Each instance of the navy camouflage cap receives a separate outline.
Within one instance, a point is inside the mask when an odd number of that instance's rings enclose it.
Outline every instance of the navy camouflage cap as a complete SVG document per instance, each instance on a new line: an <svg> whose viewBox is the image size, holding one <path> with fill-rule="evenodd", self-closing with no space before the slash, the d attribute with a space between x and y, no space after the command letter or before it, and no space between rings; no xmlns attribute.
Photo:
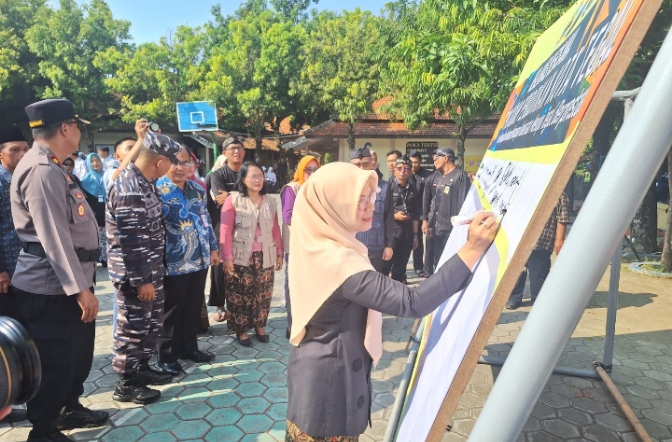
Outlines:
<svg viewBox="0 0 672 442"><path fill-rule="evenodd" d="M179 161L177 157L182 148L179 143L167 136L162 134L151 132L147 132L143 140L143 145L149 149L161 155L166 157L175 165L179 164Z"/></svg>

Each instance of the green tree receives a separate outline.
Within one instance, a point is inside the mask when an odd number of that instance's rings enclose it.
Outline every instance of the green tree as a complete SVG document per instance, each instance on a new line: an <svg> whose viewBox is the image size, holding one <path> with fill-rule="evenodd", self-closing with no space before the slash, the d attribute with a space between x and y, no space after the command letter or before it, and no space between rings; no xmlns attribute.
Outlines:
<svg viewBox="0 0 672 442"><path fill-rule="evenodd" d="M410 10L416 17L404 19L411 24L401 36L383 73L382 93L395 98L386 109L404 120L409 129L421 128L438 115L448 114L456 123L458 165L463 166L466 136L481 118L488 117L503 108L537 36L550 26L561 14L565 8L537 8L510 6L504 10L496 9L495 5L471 2L467 4L448 2L441 0L427 0ZM405 7L405 2L397 2Z"/></svg>
<svg viewBox="0 0 672 442"><path fill-rule="evenodd" d="M307 15L306 12L311 4L317 4L320 0L269 0L274 9L286 20L292 22L296 22L307 19Z"/></svg>
<svg viewBox="0 0 672 442"><path fill-rule="evenodd" d="M35 92L31 86L42 84L39 74L38 59L31 51L26 40L26 33L34 25L36 14L45 7L46 0L0 0L0 103L0 119L3 127L23 123L27 120L24 110L25 106L36 100Z"/></svg>
<svg viewBox="0 0 672 442"><path fill-rule="evenodd" d="M661 6L620 83L618 89L622 91L632 90L641 86L670 28L672 21L672 0L664 0ZM631 237L633 244L637 251L644 253L654 253L658 251L657 232L657 204L655 190L655 184L651 184L632 222ZM612 103L607 109L600 122L593 137L593 146L599 155L607 155L619 129L623 123L623 103ZM672 272L672 250L669 240L665 240L662 261ZM669 222L666 227L666 234L672 238L672 226ZM599 161L592 161L594 173L598 171ZM596 174L591 173L591 183Z"/></svg>
<svg viewBox="0 0 672 442"><path fill-rule="evenodd" d="M257 11L229 21L227 37L219 47L213 48L213 52L204 65L204 79L201 84L200 94L201 98L217 102L220 112L220 118L224 127L230 130L243 130L255 137L257 153L261 152L262 140L265 131L270 128L277 134L282 120L295 114L298 108L298 103L289 86L291 81L300 72L302 64L301 48L305 39L305 30L301 25L288 22L271 10L266 9L261 12Z"/></svg>
<svg viewBox="0 0 672 442"><path fill-rule="evenodd" d="M64 97L71 100L80 113L87 116L97 123L107 117L115 99L110 93L105 83L105 78L112 72L102 69L99 60L100 55L110 49L124 49L128 46L130 22L114 19L108 5L102 0L93 0L88 4L79 5L73 0L60 0L58 10L48 7L40 8L35 17L35 23L26 34L26 40L32 53L39 58L39 73L46 81L48 85L35 91L40 98L53 98ZM93 128L88 128L87 134L91 148L93 144Z"/></svg>
<svg viewBox="0 0 672 442"><path fill-rule="evenodd" d="M106 80L106 84L120 100L120 110L122 119L127 122L132 122L140 118L149 118L164 125L174 126L176 122L176 103L195 99L198 95L198 89L202 74L201 66L204 56L204 40L207 36L199 29L180 25L171 36L161 38L158 43L146 43L134 48L119 49L110 47L97 61L104 69L113 71L114 75Z"/></svg>
<svg viewBox="0 0 672 442"><path fill-rule="evenodd" d="M352 12L345 12L341 15L330 13L318 14L313 20L307 42L304 48L305 64L293 87L302 98L306 106L315 114L328 113L349 124L348 143L351 149L355 147L354 125L363 116L371 112L371 106L378 93L379 73L388 49L383 33L383 19L374 16L370 13L357 9Z"/></svg>

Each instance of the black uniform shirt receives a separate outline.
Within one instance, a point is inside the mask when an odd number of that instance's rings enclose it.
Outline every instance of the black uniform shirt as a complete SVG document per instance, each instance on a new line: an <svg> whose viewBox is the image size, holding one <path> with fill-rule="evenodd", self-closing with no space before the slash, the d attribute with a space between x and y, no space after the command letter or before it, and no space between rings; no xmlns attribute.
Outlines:
<svg viewBox="0 0 672 442"><path fill-rule="evenodd" d="M452 231L452 225L449 218L458 214L465 200L471 184L468 174L463 169L456 168L444 176L439 172L440 178L436 184L435 194L431 204L429 215L429 225L435 229L434 233L439 236L449 236Z"/></svg>
<svg viewBox="0 0 672 442"><path fill-rule="evenodd" d="M215 196L219 195L219 191L222 190L227 192L231 192L238 178L239 172L234 171L227 165L211 173L211 180L212 190Z"/></svg>
<svg viewBox="0 0 672 442"><path fill-rule="evenodd" d="M425 184L428 178L432 176L434 172L430 170L421 167L418 172L413 175L420 199L423 200ZM423 203L421 200L420 206L420 211L419 216L421 220L427 219L423 216L424 212L423 207Z"/></svg>
<svg viewBox="0 0 672 442"><path fill-rule="evenodd" d="M409 179L405 186L401 186L396 178L391 178L390 183L393 199L394 213L400 212L404 212L411 216L411 219L404 221L395 221L395 238L412 238L415 233L413 227L413 221L418 221L420 216L420 207L421 201L416 184Z"/></svg>

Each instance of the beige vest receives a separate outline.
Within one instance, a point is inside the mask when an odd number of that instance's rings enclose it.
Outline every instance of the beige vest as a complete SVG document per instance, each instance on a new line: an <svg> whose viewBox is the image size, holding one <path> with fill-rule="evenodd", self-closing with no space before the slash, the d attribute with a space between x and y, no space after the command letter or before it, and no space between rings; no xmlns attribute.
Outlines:
<svg viewBox="0 0 672 442"><path fill-rule="evenodd" d="M276 202L271 198L263 197L260 210L255 206L249 198L237 192L230 193L235 211L235 222L233 234L233 253L234 265L249 266L256 232L257 224L261 235L256 237L256 242L262 243L263 259L263 268L273 267L276 262L277 252L275 242L272 235L273 223L277 216Z"/></svg>
<svg viewBox="0 0 672 442"><path fill-rule="evenodd" d="M289 254L290 234L290 226L284 223L284 219L283 218L282 237L283 245L283 249L284 253ZM300 184L296 181L292 181L283 187L280 192L281 196L285 188L290 188L291 191L293 191L295 196L299 194L298 193L300 188Z"/></svg>

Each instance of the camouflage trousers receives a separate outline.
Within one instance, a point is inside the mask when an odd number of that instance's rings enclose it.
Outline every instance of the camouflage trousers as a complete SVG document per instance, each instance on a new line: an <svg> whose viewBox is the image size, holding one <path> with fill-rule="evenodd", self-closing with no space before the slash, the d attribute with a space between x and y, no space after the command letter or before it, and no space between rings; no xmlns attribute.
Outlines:
<svg viewBox="0 0 672 442"><path fill-rule="evenodd" d="M115 284L116 289L116 297L114 309L113 338L113 368L117 374L130 374L136 372L140 364L149 360L156 351L158 338L163 326L164 312L164 297L163 279L154 282L156 296L154 301L142 301L138 299L137 288L131 287L128 283L122 284Z"/></svg>

